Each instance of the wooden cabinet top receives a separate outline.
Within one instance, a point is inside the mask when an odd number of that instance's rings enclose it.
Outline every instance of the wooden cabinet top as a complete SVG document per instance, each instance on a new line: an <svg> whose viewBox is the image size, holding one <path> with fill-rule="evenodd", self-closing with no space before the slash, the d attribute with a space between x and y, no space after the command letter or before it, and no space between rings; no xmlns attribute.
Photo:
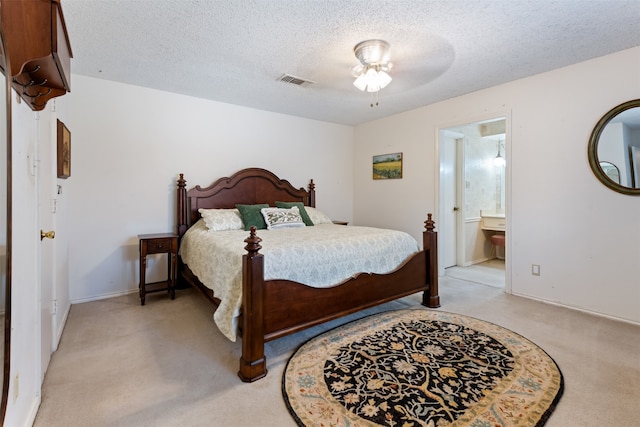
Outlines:
<svg viewBox="0 0 640 427"><path fill-rule="evenodd" d="M36 111L42 110L49 99L66 94L70 89L70 61L72 54L60 0L0 0L0 21L2 26L6 50L9 60L9 70L5 70L6 75L13 78L13 87L28 104Z"/></svg>

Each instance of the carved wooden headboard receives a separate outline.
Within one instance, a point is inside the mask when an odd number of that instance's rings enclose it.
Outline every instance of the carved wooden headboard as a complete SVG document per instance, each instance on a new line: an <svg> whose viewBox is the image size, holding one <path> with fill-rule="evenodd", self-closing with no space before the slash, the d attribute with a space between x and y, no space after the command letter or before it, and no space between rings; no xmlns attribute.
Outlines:
<svg viewBox="0 0 640 427"><path fill-rule="evenodd" d="M283 201L287 202L300 201L305 205L315 207L315 185L311 179L308 190L301 188L297 189L286 180L281 179L268 170L257 168L247 168L235 173L231 176L218 179L213 184L203 189L199 184L187 191L185 178L181 173L177 183L178 187L177 198L177 229L179 236L182 236L189 226L195 223L201 217L197 209L226 209L235 208L235 204L253 204L266 203L274 207L276 201Z"/></svg>

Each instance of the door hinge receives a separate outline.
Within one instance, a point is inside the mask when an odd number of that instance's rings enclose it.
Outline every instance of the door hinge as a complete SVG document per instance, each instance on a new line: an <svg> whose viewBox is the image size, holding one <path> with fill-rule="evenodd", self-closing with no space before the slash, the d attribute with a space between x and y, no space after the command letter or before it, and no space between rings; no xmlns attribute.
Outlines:
<svg viewBox="0 0 640 427"><path fill-rule="evenodd" d="M57 300L52 300L51 307L51 315L53 315L57 314Z"/></svg>

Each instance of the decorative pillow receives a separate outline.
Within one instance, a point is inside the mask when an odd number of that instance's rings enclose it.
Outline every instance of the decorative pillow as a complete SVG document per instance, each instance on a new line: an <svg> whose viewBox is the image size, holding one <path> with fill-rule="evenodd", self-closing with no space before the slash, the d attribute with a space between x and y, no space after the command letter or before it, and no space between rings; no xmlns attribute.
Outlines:
<svg viewBox="0 0 640 427"><path fill-rule="evenodd" d="M266 208L260 209L269 230L283 228L305 227L305 226L297 206L294 206L289 209L277 208Z"/></svg>
<svg viewBox="0 0 640 427"><path fill-rule="evenodd" d="M247 205L237 204L236 207L239 212L246 231L250 230L251 226L255 226L257 230L258 229L266 229L267 225L264 220L264 217L262 216L261 209L270 207L266 204Z"/></svg>
<svg viewBox="0 0 640 427"><path fill-rule="evenodd" d="M331 224L332 220L325 214L317 209L312 207L306 207L307 212L311 220L315 225L324 224Z"/></svg>
<svg viewBox="0 0 640 427"><path fill-rule="evenodd" d="M275 203L277 208L290 208L296 206L298 209L303 221L306 226L313 226L314 224L307 213L304 204L301 202L280 202L276 201Z"/></svg>
<svg viewBox="0 0 640 427"><path fill-rule="evenodd" d="M201 215L210 231L218 231L239 230L243 230L243 223L238 210L236 209L201 209L197 210Z"/></svg>

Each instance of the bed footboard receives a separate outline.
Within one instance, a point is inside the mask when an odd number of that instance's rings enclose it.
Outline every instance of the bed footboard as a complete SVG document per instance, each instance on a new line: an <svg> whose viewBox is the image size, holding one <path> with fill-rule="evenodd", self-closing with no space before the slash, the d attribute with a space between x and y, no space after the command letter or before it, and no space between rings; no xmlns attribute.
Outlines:
<svg viewBox="0 0 640 427"><path fill-rule="evenodd" d="M261 240L256 234L255 228L251 227L250 236L245 240L247 253L243 257L242 353L238 375L244 382L253 382L267 375L264 347L265 342L302 330L317 324L422 291L422 305L433 308L439 307L437 256L437 235L432 215L428 214L423 235L423 249L407 260L394 271L388 274L361 274L337 286L329 288L315 288L287 280L264 280L264 256L259 253Z"/></svg>

